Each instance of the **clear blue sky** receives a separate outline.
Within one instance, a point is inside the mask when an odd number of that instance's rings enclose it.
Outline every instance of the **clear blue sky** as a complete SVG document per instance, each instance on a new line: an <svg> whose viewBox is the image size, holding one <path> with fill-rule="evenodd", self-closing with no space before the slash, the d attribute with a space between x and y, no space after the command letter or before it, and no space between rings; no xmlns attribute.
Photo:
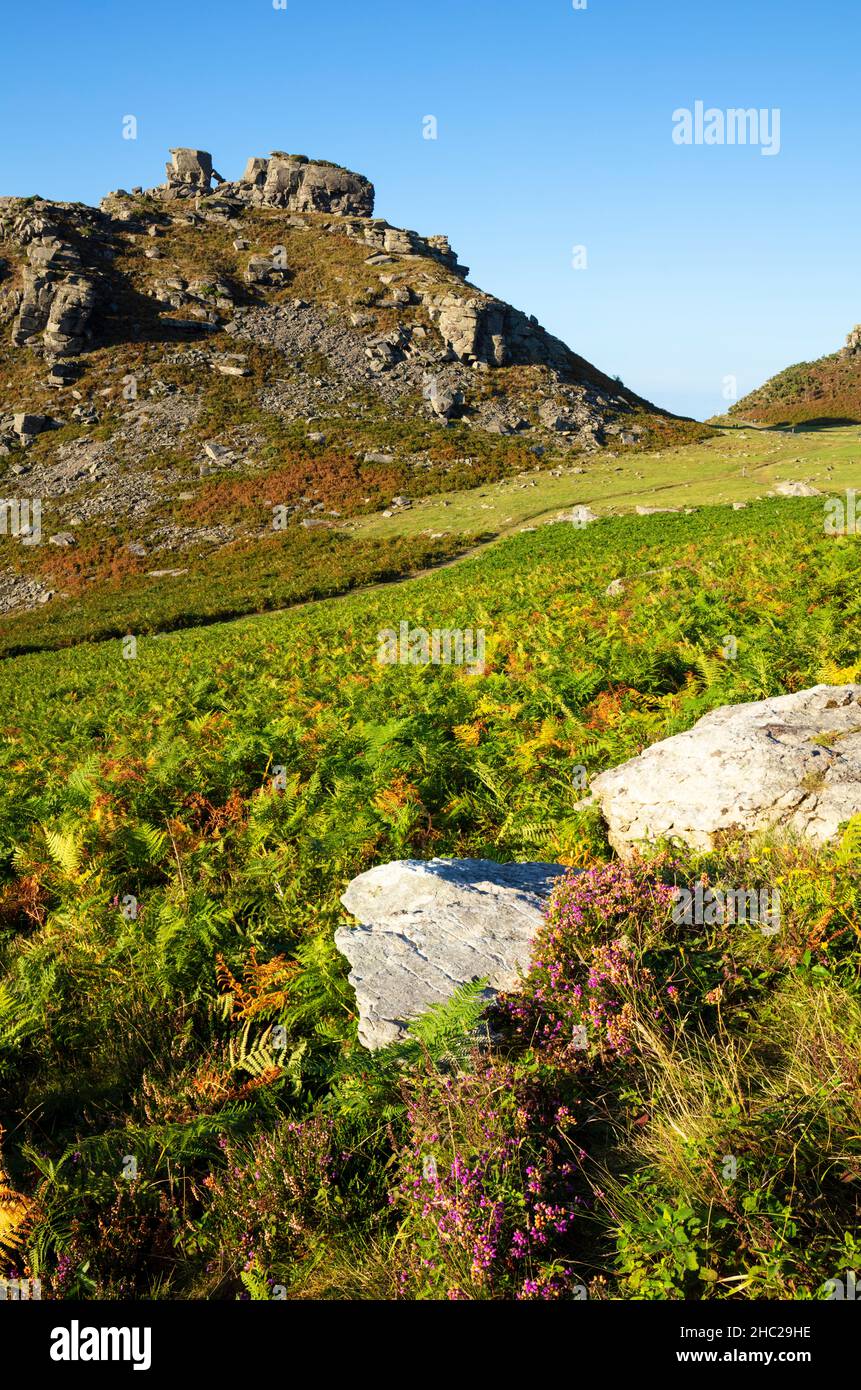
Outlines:
<svg viewBox="0 0 861 1390"><path fill-rule="evenodd" d="M290 0L283 11L259 0L4 0L2 28L0 192L95 202L110 188L161 183L169 145L208 148L222 175L238 177L248 156L279 148L334 160L367 174L377 186L377 212L396 225L449 234L474 282L534 314L573 348L644 395L680 412L703 416L722 408L723 378L735 375L741 394L787 364L835 350L861 315L861 121L858 114L859 0L589 0L585 11L566 0ZM700 100L713 107L781 108L781 151L775 158L749 146L677 146L672 139L672 112ZM588 270L571 269L571 248L587 247ZM138 140L121 138L126 114L138 117ZM438 140L421 138L426 114L439 120Z"/></svg>

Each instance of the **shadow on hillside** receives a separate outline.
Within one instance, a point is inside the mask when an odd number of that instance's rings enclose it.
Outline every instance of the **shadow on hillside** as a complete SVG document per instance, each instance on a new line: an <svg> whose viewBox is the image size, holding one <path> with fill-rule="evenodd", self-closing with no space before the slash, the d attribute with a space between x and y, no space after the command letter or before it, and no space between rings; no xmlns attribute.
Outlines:
<svg viewBox="0 0 861 1390"><path fill-rule="evenodd" d="M160 344L169 347L191 341L202 341L224 329L224 315L214 311L214 322L195 317L183 318L183 310L151 295L142 293L132 282L128 272L115 266L103 267L98 269L103 288L101 300L93 317L94 347L120 347L131 344ZM234 306L248 307L260 302L255 294L229 274L219 272L218 277L230 286Z"/></svg>
<svg viewBox="0 0 861 1390"><path fill-rule="evenodd" d="M116 285L110 304L101 306L94 318L97 347L119 347L131 344L162 344L166 346L205 339L222 326L199 319L181 320L181 311L172 309L126 284Z"/></svg>
<svg viewBox="0 0 861 1390"><path fill-rule="evenodd" d="M782 431L788 433L802 433L856 425L861 425L861 415L856 416L823 416L795 422L786 420L776 422L756 421L741 422L737 421L729 421L721 417L711 417L717 428L726 431L747 432L752 429L757 430Z"/></svg>
<svg viewBox="0 0 861 1390"><path fill-rule="evenodd" d="M785 421L777 422L769 427L789 433L802 433L861 424L861 416L849 417L836 417L823 416L798 422Z"/></svg>

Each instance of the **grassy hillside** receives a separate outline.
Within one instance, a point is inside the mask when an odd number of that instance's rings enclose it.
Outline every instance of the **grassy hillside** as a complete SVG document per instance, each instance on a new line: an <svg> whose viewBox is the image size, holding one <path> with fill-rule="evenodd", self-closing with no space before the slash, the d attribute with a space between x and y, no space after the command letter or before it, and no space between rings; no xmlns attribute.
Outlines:
<svg viewBox="0 0 861 1390"><path fill-rule="evenodd" d="M838 425L861 422L861 352L848 353L840 351L814 361L798 363L779 373L763 385L740 400L730 410L729 415L763 425L789 425L811 423Z"/></svg>
<svg viewBox="0 0 861 1390"><path fill-rule="evenodd" d="M0 536L0 557L26 573L39 573L56 593L50 605L0 618L0 656L67 645L84 639L157 632L282 607L422 570L471 548L477 540L548 522L582 504L603 517L632 513L636 507L682 510L717 503L751 503L772 493L781 482L803 481L830 495L859 487L858 428L763 429L722 420L705 442L618 454L608 449L581 461L552 467L526 466L507 477L490 470L480 482L465 465L450 487L412 498L410 507L379 510L369 506L351 514L348 504L340 520L310 531L292 524L282 532L259 533L266 513L260 484L224 477L204 482L196 499L176 507L176 521L190 529L183 545L162 559L130 553L125 523L106 536L93 530L71 549L28 548L12 536ZM199 541L194 528L237 519L249 527L251 535L214 546ZM336 476L321 450L304 468L317 468L317 485L326 488ZM167 566L167 573L151 576L154 565ZM271 496L283 495L270 478ZM453 438L447 447L456 450L463 445Z"/></svg>
<svg viewBox="0 0 861 1390"><path fill-rule="evenodd" d="M769 497L781 482L804 481L826 494L859 487L858 447L861 435L857 428L765 429L724 419L717 421L713 438L695 443L617 456L611 451L589 460L584 466L534 471L476 488L419 499L411 510L389 519L378 514L353 520L348 527L356 535L455 534L483 529L500 532L553 519L559 513L584 504L602 517L629 514L639 506L677 511L716 504L749 503Z"/></svg>
<svg viewBox="0 0 861 1390"><path fill-rule="evenodd" d="M825 537L816 499L601 522L584 531L560 524L517 536L434 576L312 607L139 640L133 660L117 640L12 658L0 664L0 1095L8 1197L0 1237L10 1270L38 1272L50 1297L529 1298L659 1298L813 1298L856 1257L861 1167L858 826L827 852L777 843L731 844L708 858L662 852L624 872L613 861L594 810L580 807L572 769L593 775L722 703L861 677L857 540ZM357 1045L353 997L332 938L346 881L380 860L436 854L560 860L587 870L588 878L562 886L531 974L499 1010L493 1040L474 1053L477 1007L468 990L404 1046L372 1057ZM784 929L768 939L751 928L675 928L668 920L666 887L705 874L712 883L781 885ZM378 665L377 632L400 623L485 629L487 670ZM588 1052L560 1045L558 1023L587 1025ZM737 638L737 660L720 656L728 632Z"/></svg>
<svg viewBox="0 0 861 1390"><path fill-rule="evenodd" d="M285 607L414 574L447 561L469 546L473 537L349 537L339 532L295 532L257 542L238 542L206 556L195 550L183 557L185 564L152 578L141 566L120 566L110 582L89 589L85 573L76 563L77 553L65 565L67 596L49 608L15 614L0 622L0 654L7 656L130 635L142 636Z"/></svg>

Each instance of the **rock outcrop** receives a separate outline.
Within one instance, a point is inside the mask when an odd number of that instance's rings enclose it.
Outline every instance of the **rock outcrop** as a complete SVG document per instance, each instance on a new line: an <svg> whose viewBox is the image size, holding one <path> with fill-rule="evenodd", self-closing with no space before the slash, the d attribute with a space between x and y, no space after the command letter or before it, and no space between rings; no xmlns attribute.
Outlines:
<svg viewBox="0 0 861 1390"><path fill-rule="evenodd" d="M636 419L654 416L666 434L669 418L568 349L529 316L472 285L447 237L396 227L374 214L374 188L365 177L338 165L278 151L251 160L236 181L223 181L206 150L174 147L161 186L109 192L96 208L34 196L0 198L0 334L5 340L4 399L0 404L0 463L6 493L46 499L45 537L133 517L145 550L171 552L195 542L208 547L270 534L268 510L235 524L203 525L164 521L165 503L195 498L172 457L179 446L203 480L227 466L262 479L278 468L253 413L292 422L315 450L323 434L356 465L337 509L323 501L327 465L319 479L309 458L309 475L271 498L285 526L331 526L374 500L384 518L445 482L477 482L494 467L515 475L549 452L561 469L573 454L591 454L609 440L637 442ZM203 418L204 384L222 377L225 395L242 378L245 424L225 422L220 440L210 440ZM493 436L493 460L474 457L463 427ZM450 426L458 448L438 449L440 432ZM359 441L347 431L350 420L362 421ZM12 585L9 602L26 591ZM46 434L62 424L56 441Z"/></svg>
<svg viewBox="0 0 861 1390"><path fill-rule="evenodd" d="M365 177L333 164L309 161L303 156L291 156L273 152L266 164L262 185L262 203L274 206L281 206L296 212L319 212L366 217L372 216L374 205L374 187Z"/></svg>
<svg viewBox="0 0 861 1390"><path fill-rule="evenodd" d="M85 346L89 322L97 301L97 287L93 281L83 276L68 274L56 287L50 301L48 314L43 333L43 343L49 358L79 354Z"/></svg>
<svg viewBox="0 0 861 1390"><path fill-rule="evenodd" d="M675 836L697 849L710 849L727 833L781 829L821 843L836 837L840 824L861 811L861 685L818 687L757 702L720 707L704 717L690 730L657 743L642 754L596 777L590 785L607 822L610 842L620 854L629 856L637 842Z"/></svg>
<svg viewBox="0 0 861 1390"><path fill-rule="evenodd" d="M248 161L242 178L235 182L225 182L215 173L220 185L216 196L227 204L232 199L249 205L277 207L295 213L318 212L343 216L372 217L374 204L374 187L365 177L328 161L311 161L305 156L273 151L268 158L254 157ZM167 166L168 183L165 191L171 196L186 196L209 193L213 174L211 156L205 151L177 149L171 151L173 162Z"/></svg>
<svg viewBox="0 0 861 1390"><path fill-rule="evenodd" d="M254 209L277 209L287 216L286 227L309 227L320 237L335 231L368 248L365 263L380 278L381 292L370 295L375 309L398 311L398 325L366 337L364 348L371 372L377 375L418 356L442 373L429 372L424 395L429 413L448 420L464 401L460 379L442 371L448 362L486 370L511 366L536 366L552 374L568 395L541 402L540 425L579 447L593 448L602 442L603 410L612 414L647 404L610 382L531 317L465 283L468 272L444 235L423 236L374 217L374 187L366 177L336 164L279 151L249 160L241 178L227 183L213 168L212 156L205 150L177 147L170 150L166 184L149 190L147 203L121 189L104 197L98 211L76 205L0 200L0 240L3 236L4 203L13 208L13 237L26 251L27 262L17 283L0 294L0 321L13 318L12 342L41 350L52 360L81 353L92 339L92 319L101 299L110 304L117 290L107 282L111 263L128 248L116 239L149 236L144 259L168 262L166 276L149 281L148 295L214 326L234 312L242 291L222 275L187 283L168 263L174 223L239 225ZM251 248L245 236L235 236L233 249L254 251L241 267L241 280L255 291L280 288L293 276L282 246ZM522 408L507 412L490 400L485 427L496 433L513 433L527 425ZM8 266L0 264L0 278L9 282ZM428 273L435 263L451 274ZM421 310L425 323L413 322L415 310Z"/></svg>
<svg viewBox="0 0 861 1390"><path fill-rule="evenodd" d="M853 356L861 354L861 325L856 325L847 336L846 342L843 351L843 356Z"/></svg>
<svg viewBox="0 0 861 1390"><path fill-rule="evenodd" d="M167 182L164 192L173 197L192 197L210 192L213 175L220 183L224 182L220 175L214 174L211 155L205 151L181 147L170 149L171 161L166 164Z"/></svg>
<svg viewBox="0 0 861 1390"><path fill-rule="evenodd" d="M26 249L27 264L23 267L21 288L16 293L11 306L14 317L12 340L16 346L39 346L50 359L79 353L87 340L91 316L98 300L96 281L89 267L84 267L77 248L42 216L24 212L15 221L10 229L15 240Z"/></svg>
<svg viewBox="0 0 861 1390"><path fill-rule="evenodd" d="M561 865L545 863L503 864L488 860L435 858L429 861L405 860L377 866L351 881L342 897L343 904L361 925L339 927L334 940L351 965L349 979L355 990L359 1015L359 1039L371 1050L401 1039L412 1021L434 1004L447 1000L459 985L478 979L488 980L488 996L515 985L520 971L528 965L531 941L542 919L542 909L556 878L567 871Z"/></svg>
<svg viewBox="0 0 861 1390"><path fill-rule="evenodd" d="M572 355L562 342L548 334L534 317L529 317L500 300L485 294L466 295L446 293L440 296L430 293L424 297L424 302L447 347L460 361L475 361L492 366L504 366L542 363L562 368L570 364Z"/></svg>

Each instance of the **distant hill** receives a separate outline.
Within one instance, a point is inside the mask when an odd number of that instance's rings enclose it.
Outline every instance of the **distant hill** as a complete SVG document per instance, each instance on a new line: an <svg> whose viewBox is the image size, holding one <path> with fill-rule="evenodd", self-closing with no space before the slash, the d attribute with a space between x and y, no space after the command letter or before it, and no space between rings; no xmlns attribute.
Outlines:
<svg viewBox="0 0 861 1390"><path fill-rule="evenodd" d="M798 363L785 369L735 404L728 413L759 424L774 425L820 421L824 423L861 423L861 324L852 330L843 349L814 361Z"/></svg>

